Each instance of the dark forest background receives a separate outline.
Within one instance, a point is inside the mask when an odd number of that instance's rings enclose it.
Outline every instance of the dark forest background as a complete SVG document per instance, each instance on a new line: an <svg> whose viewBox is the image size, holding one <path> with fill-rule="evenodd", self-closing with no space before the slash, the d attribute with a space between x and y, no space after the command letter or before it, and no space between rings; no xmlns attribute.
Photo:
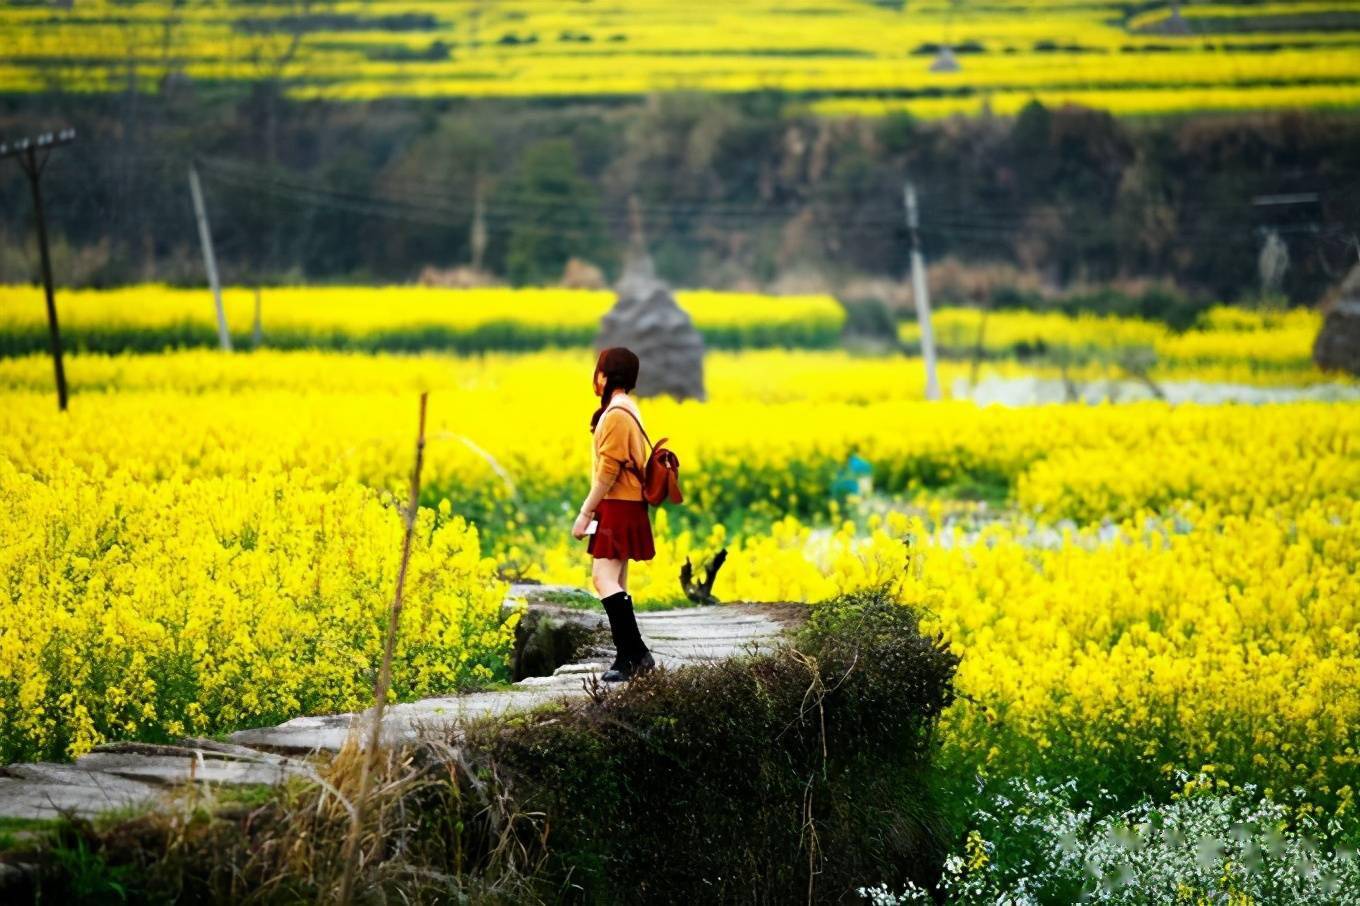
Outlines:
<svg viewBox="0 0 1360 906"><path fill-rule="evenodd" d="M79 140L53 153L43 181L59 284L102 286L144 281L204 283L187 177L190 159L198 158L224 283L412 282L424 268L475 264L513 284L556 283L571 256L592 262L616 278L635 209L662 276L683 287L835 290L863 278L901 279L908 264L902 185L909 176L919 189L924 247L931 261L1025 275L1049 290L1114 281L1151 280L1206 299L1240 301L1259 293L1258 259L1268 231L1274 229L1290 253L1281 291L1294 304L1313 304L1341 278L1360 246L1360 118L1318 112L1138 120L1077 108L1049 109L1033 103L1016 116L919 121L903 114L880 119L830 120L789 115L782 95L671 95L611 101L290 102L265 82L243 98L210 102L188 95L25 96L0 99L0 138L73 125ZM0 282L35 282L39 277L29 187L17 165L0 166ZM1278 204L1261 197L1314 192L1317 200Z"/></svg>

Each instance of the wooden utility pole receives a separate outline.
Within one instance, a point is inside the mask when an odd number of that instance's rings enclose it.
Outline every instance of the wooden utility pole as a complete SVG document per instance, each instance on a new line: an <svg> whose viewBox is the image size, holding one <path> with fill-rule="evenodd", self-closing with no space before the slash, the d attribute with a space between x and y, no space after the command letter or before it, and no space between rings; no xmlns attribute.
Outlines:
<svg viewBox="0 0 1360 906"><path fill-rule="evenodd" d="M913 183L907 180L904 190L907 223L911 238L911 265L914 301L920 330L922 353L926 374L925 396L929 400L939 400L941 396L936 369L936 360L925 268L920 244L916 194Z"/></svg>
<svg viewBox="0 0 1360 906"><path fill-rule="evenodd" d="M40 177L53 147L71 143L75 137L75 130L67 128L57 133L45 133L32 140L22 139L12 144L0 142L0 158L16 156L29 180L32 192L49 328L51 354L53 359L60 411L66 411L68 398L57 315L55 304L53 280L40 184ZM38 149L44 150L41 161L37 157Z"/></svg>
<svg viewBox="0 0 1360 906"><path fill-rule="evenodd" d="M985 328L991 305L985 305L981 310L975 346L971 363L969 385L971 393L976 388L980 363L985 351Z"/></svg>
<svg viewBox="0 0 1360 906"><path fill-rule="evenodd" d="M208 220L196 166L191 162L189 170L189 180L196 218L208 276L215 304L220 346L224 351L231 351L232 347L226 320Z"/></svg>

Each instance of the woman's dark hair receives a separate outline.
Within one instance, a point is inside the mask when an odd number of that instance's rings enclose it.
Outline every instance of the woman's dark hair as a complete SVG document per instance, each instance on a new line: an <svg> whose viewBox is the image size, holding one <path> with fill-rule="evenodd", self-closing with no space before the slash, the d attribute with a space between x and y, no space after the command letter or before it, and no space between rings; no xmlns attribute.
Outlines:
<svg viewBox="0 0 1360 906"><path fill-rule="evenodd" d="M639 359L634 353L625 347L609 347L600 351L595 370L604 374L605 381L601 396L601 405L594 413L590 421L590 431L593 433L616 388L621 388L626 392L635 389L639 370Z"/></svg>

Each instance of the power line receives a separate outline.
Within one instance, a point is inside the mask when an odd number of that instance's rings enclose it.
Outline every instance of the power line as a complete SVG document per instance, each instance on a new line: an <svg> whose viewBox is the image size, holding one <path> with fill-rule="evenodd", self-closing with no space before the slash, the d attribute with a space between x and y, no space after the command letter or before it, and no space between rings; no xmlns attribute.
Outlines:
<svg viewBox="0 0 1360 906"><path fill-rule="evenodd" d="M470 226L470 209L413 200L363 194L276 179L258 183L241 175L212 170L211 176L231 186L319 206L418 224L462 229ZM576 223L574 215L581 210L580 203L557 196L545 196L543 203L490 201L485 212L490 227L501 232L531 218L536 224L569 236L593 236L595 231ZM932 207L930 225L920 229L923 233L999 243L1034 227L1030 221L991 216L984 210L966 218L944 214L937 217ZM745 221L744 226L757 227L784 221L791 213L751 205L712 217L704 205L695 204L677 208L658 206L642 208L654 218L681 209L688 215L727 222L719 225L732 228L734 222ZM877 235L902 228L899 218L886 211L882 216L838 217L815 216L816 223L835 225L839 232L852 235ZM1169 237L1184 244L1205 247L1254 241L1250 233L1225 235L1216 225L1180 225ZM627 212L607 208L593 213L602 229L621 230L627 226ZM1111 232L1105 227L1065 224L1062 232L1076 238L1106 238ZM1250 206L1220 206L1218 211L1237 212ZM817 215L818 201L807 202ZM850 206L842 205L832 210L848 211ZM712 240L697 239L688 241L707 243Z"/></svg>
<svg viewBox="0 0 1360 906"><path fill-rule="evenodd" d="M260 180L299 192L310 192L335 197L348 197L365 202L404 205L428 211L439 211L464 217L465 207L431 202L432 193L451 201L474 200L472 191L466 184L425 180L385 179L382 185L409 189L415 194L408 196L400 192L369 195L305 180L296 174L272 171L218 158L207 158L202 161L223 177L231 171L240 178ZM793 211L780 211L782 207L812 208L819 212L830 211L850 221L895 224L901 223L897 213L880 207L876 216L858 215L864 204L857 198L829 196L822 190L769 204L722 201L664 202L641 203L642 212L653 217L702 217L707 220L736 219L767 220ZM1019 202L1010 205L962 206L932 199L930 193L921 193L923 202L930 204L933 222L971 228L1029 229L1032 209ZM488 199L497 211L509 215L517 213L541 217L545 211L560 210L579 211L582 202L560 195L510 188L498 191ZM1240 214L1251 209L1249 203L1235 202L1223 204L1175 204L1175 209L1179 215ZM622 223L628 215L622 202L601 201L601 207ZM1099 232L1099 228L1086 228L1069 223L1068 230Z"/></svg>

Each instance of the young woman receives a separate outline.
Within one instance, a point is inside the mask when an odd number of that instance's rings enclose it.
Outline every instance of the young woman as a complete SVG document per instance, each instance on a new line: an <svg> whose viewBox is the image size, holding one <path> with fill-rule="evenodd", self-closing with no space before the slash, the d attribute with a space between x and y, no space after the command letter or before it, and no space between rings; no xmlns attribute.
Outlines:
<svg viewBox="0 0 1360 906"><path fill-rule="evenodd" d="M637 356L625 347L610 347L600 352L593 376L593 389L602 402L589 421L593 436L592 459L592 487L572 527L572 536L581 540L593 516L599 523L589 539L586 550L593 556L592 581L606 611L617 654L611 666L600 678L605 681L622 681L653 668L655 661L640 635L627 585L628 560L651 560L655 555L647 502L643 498L641 476L647 457L638 406L629 392L636 387L639 364Z"/></svg>

